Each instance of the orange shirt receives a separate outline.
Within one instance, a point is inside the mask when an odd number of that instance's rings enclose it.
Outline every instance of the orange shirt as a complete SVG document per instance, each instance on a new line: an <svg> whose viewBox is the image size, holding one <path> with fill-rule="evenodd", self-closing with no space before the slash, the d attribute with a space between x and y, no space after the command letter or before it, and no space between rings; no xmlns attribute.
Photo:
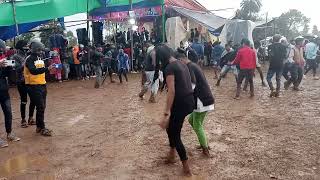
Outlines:
<svg viewBox="0 0 320 180"><path fill-rule="evenodd" d="M80 65L80 60L78 58L79 46L74 46L73 51L73 56L74 64L78 65L79 63Z"/></svg>

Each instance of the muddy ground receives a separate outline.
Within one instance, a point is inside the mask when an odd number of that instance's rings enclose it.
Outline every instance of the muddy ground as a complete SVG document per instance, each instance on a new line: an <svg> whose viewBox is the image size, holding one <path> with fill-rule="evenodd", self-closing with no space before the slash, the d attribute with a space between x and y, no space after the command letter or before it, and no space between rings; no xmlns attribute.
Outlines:
<svg viewBox="0 0 320 180"><path fill-rule="evenodd" d="M163 159L168 149L168 142L166 133L157 125L163 109L165 94L160 94L158 104L149 104L146 100L142 101L137 97L140 87L140 77L137 73L129 76L129 83L119 84L106 84L100 89L93 89L93 81L72 81L60 84L49 84L46 117L47 127L54 129L54 136L50 138L38 136L35 132L35 126L24 129L20 128L18 92L14 88L10 90L12 101L14 121L13 125L15 133L23 139L17 143L10 143L8 148L0 149L0 179L43 180L96 179L124 180L131 179L188 179L183 177L180 162L172 165L165 165ZM320 82L308 78L303 82L304 92L283 91L281 98L271 100L268 96L268 88L261 87L259 78L255 78L256 98L250 99L248 93L243 93L241 100L237 101L232 98L235 91L235 83L231 74L223 80L220 88L214 87L213 72L206 70L206 74L216 98L216 110L210 113L206 119L206 128L213 159L205 159L197 149L198 143L195 134L188 123L184 124L182 136L191 161L194 177L189 179L250 179L256 180L265 179L320 179ZM5 137L2 113L0 119L1 132L0 137Z"/></svg>

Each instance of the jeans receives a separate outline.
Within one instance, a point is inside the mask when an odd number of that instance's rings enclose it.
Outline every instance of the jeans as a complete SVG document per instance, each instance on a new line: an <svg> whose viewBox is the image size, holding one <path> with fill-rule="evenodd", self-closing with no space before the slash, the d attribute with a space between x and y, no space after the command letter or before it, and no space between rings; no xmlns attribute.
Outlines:
<svg viewBox="0 0 320 180"><path fill-rule="evenodd" d="M81 64L81 67L82 77L85 78L90 75L90 68L89 64Z"/></svg>
<svg viewBox="0 0 320 180"><path fill-rule="evenodd" d="M220 76L221 77L225 77L226 74L231 70L235 77L239 76L238 75L238 70L236 66L234 65L224 65L221 71Z"/></svg>
<svg viewBox="0 0 320 180"><path fill-rule="evenodd" d="M12 113L10 97L8 91L3 91L5 92L0 92L0 102L3 113L4 113L5 127L7 133L11 133L12 129Z"/></svg>
<svg viewBox="0 0 320 180"><path fill-rule="evenodd" d="M24 120L25 120L26 114L26 108L28 97L28 92L27 87L24 83L23 81L21 84L20 82L17 86L20 97L21 103L20 102L20 107L21 119ZM29 107L29 117L33 117L34 113L35 107L34 103L31 100Z"/></svg>
<svg viewBox="0 0 320 180"><path fill-rule="evenodd" d="M93 66L96 77L96 87L100 87L100 86L102 82L102 70L101 66L97 65L95 65Z"/></svg>
<svg viewBox="0 0 320 180"><path fill-rule="evenodd" d="M32 102L35 104L37 112L36 113L36 124L37 128L41 129L45 129L44 115L46 107L46 102L47 90L46 85L27 85L28 93Z"/></svg>
<svg viewBox="0 0 320 180"><path fill-rule="evenodd" d="M288 62L289 63L285 63L282 74L284 78L288 81L290 78L288 74L288 73L292 71L293 64Z"/></svg>
<svg viewBox="0 0 320 180"><path fill-rule="evenodd" d="M79 80L81 77L81 65L80 64L76 64L74 65L76 73L76 76Z"/></svg>
<svg viewBox="0 0 320 180"><path fill-rule="evenodd" d="M240 70L237 81L237 88L236 97L239 97L240 96L242 81L243 83L244 78L246 78L246 81L247 79L250 85L250 89L251 95L254 95L254 92L253 77L255 69L240 69Z"/></svg>
<svg viewBox="0 0 320 180"><path fill-rule="evenodd" d="M308 59L307 62L307 67L305 72L305 76L311 69L313 72L313 76L316 76L316 72L318 67L318 64L316 59Z"/></svg>
<svg viewBox="0 0 320 180"><path fill-rule="evenodd" d="M193 111L194 107L194 99L193 95L191 95L179 100L180 99L175 99L171 110L171 114L169 122L169 125L167 129L167 132L171 148L175 148L179 155L181 161L184 161L188 159L187 156L185 148L181 140L181 129L182 129L185 117Z"/></svg>
<svg viewBox="0 0 320 180"><path fill-rule="evenodd" d="M67 80L69 79L70 68L70 64L69 63L65 63L63 64L64 74L64 79Z"/></svg>
<svg viewBox="0 0 320 180"><path fill-rule="evenodd" d="M290 72L291 76L291 77L288 82L290 85L292 82L295 88L299 87L300 84L303 78L303 67L302 67L297 64L293 64Z"/></svg>
<svg viewBox="0 0 320 180"><path fill-rule="evenodd" d="M280 91L281 83L282 69L273 69L269 68L267 75L267 80L269 87L271 91L274 91L273 82L272 84L272 79L275 73L276 75L276 91L278 92Z"/></svg>

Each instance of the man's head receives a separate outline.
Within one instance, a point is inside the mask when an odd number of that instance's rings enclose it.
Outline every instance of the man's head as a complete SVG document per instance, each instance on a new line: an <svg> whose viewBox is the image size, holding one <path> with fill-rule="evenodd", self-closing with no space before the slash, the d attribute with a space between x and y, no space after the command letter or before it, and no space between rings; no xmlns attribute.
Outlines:
<svg viewBox="0 0 320 180"><path fill-rule="evenodd" d="M175 58L184 62L185 64L188 60L187 55L186 56L186 51L184 49L180 48L178 48L174 55Z"/></svg>
<svg viewBox="0 0 320 180"><path fill-rule="evenodd" d="M230 51L231 49L231 45L230 44L226 44L225 47L226 51Z"/></svg>
<svg viewBox="0 0 320 180"><path fill-rule="evenodd" d="M273 36L273 43L279 43L282 37L281 35L277 34Z"/></svg>
<svg viewBox="0 0 320 180"><path fill-rule="evenodd" d="M20 40L16 43L15 47L18 51L19 50L23 51L29 48L27 46L28 44L28 42L24 40Z"/></svg>
<svg viewBox="0 0 320 180"><path fill-rule="evenodd" d="M32 43L31 41L30 48L31 52L34 53L38 54L38 55L42 53L43 52L45 48L44 44L43 44L39 41L33 41Z"/></svg>
<svg viewBox="0 0 320 180"><path fill-rule="evenodd" d="M241 42L242 46L249 46L249 48L251 44L249 39L244 38L244 40L243 38Z"/></svg>
<svg viewBox="0 0 320 180"><path fill-rule="evenodd" d="M4 41L0 39L0 53L4 53L6 49L6 45Z"/></svg>
<svg viewBox="0 0 320 180"><path fill-rule="evenodd" d="M195 27L195 31L198 31L197 27L196 29Z"/></svg>
<svg viewBox="0 0 320 180"><path fill-rule="evenodd" d="M295 41L295 45L298 47L302 47L304 45L304 41L305 39L301 36L300 36L296 38Z"/></svg>

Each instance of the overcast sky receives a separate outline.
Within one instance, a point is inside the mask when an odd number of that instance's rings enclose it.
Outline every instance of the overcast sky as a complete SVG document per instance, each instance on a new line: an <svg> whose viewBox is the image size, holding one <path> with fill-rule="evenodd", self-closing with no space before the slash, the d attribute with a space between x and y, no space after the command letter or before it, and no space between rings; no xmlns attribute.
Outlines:
<svg viewBox="0 0 320 180"><path fill-rule="evenodd" d="M320 14L318 4L320 3L315 3L319 0L262 0L263 6L262 10L260 14L264 16L268 12L270 18L280 16L284 12L288 11L290 9L297 9L299 10L308 17L311 18L310 29L314 25L320 26L320 20L319 18ZM239 8L241 0L197 0L202 4L209 10L213 10L227 8L235 8L230 10L225 11L213 12L216 14L223 17L228 18L232 17L234 15L234 11ZM65 21L75 20L86 19L85 14L77 14L77 15L66 17ZM78 28L87 26L83 25L81 26L76 26L68 29L74 32ZM71 24L66 24L69 25Z"/></svg>

